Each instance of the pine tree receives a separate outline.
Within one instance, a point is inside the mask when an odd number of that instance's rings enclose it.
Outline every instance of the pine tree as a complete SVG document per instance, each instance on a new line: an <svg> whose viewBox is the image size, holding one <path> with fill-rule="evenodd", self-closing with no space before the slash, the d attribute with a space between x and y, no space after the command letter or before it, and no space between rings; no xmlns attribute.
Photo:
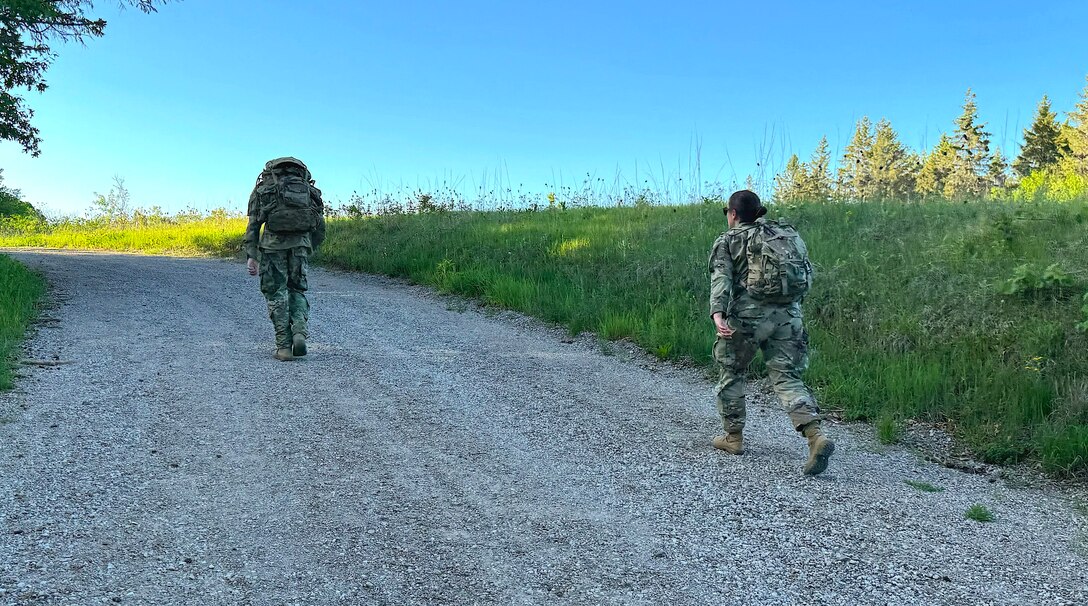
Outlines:
<svg viewBox="0 0 1088 606"><path fill-rule="evenodd" d="M802 200L813 202L825 202L830 201L834 192L830 168L830 156L827 138L823 136L813 154L811 160L802 167L802 176L799 186L799 195Z"/></svg>
<svg viewBox="0 0 1088 606"><path fill-rule="evenodd" d="M952 199L981 196L986 190L985 177L989 161L989 133L984 130L986 124L978 122L977 107L974 93L968 88L963 107L963 113L955 121L956 127L954 137L950 140L955 151L954 163L946 180L943 194L945 198Z"/></svg>
<svg viewBox="0 0 1088 606"><path fill-rule="evenodd" d="M920 169L917 176L915 189L917 193L924 197L944 196L947 180L955 164L956 150L948 136L942 133L938 144L928 153L923 156Z"/></svg>
<svg viewBox="0 0 1088 606"><path fill-rule="evenodd" d="M871 123L868 117L864 116L857 123L855 131L850 142L846 147L837 173L837 194L841 199L854 201L864 199L871 179L869 158L874 140Z"/></svg>
<svg viewBox="0 0 1088 606"><path fill-rule="evenodd" d="M869 181L861 188L860 192L863 199L872 199L883 200L908 198L915 188L918 167L916 158L900 142L896 133L887 119L881 119L876 126L872 145L865 161Z"/></svg>
<svg viewBox="0 0 1088 606"><path fill-rule="evenodd" d="M1042 170L1055 166L1067 148L1062 142L1062 132L1055 113L1051 109L1051 102L1045 94L1038 105L1033 122L1030 128L1024 130L1024 142L1019 155L1013 164L1014 169L1019 176L1025 177L1037 170Z"/></svg>
<svg viewBox="0 0 1088 606"><path fill-rule="evenodd" d="M775 184L773 196L775 201L785 203L800 202L799 189L799 185L804 179L804 168L797 155L793 154L789 159L783 172L775 176Z"/></svg>
<svg viewBox="0 0 1088 606"><path fill-rule="evenodd" d="M987 181L990 188L1003 189L1006 185L1008 178L1008 165L999 147L995 149L990 161L987 174Z"/></svg>
<svg viewBox="0 0 1088 606"><path fill-rule="evenodd" d="M1080 94L1080 98L1072 111L1068 112L1067 119L1063 132L1067 155L1074 163L1081 172L1088 174L1088 82Z"/></svg>

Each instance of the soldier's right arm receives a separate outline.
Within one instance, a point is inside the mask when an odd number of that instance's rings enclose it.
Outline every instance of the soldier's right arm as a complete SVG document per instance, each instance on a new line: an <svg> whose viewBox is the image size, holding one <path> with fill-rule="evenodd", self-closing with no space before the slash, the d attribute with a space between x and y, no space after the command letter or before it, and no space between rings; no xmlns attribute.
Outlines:
<svg viewBox="0 0 1088 606"><path fill-rule="evenodd" d="M715 242L712 248L709 260L709 270L711 279L710 298L710 315L727 312L728 304L732 297L733 279L733 266L726 235L722 234Z"/></svg>
<svg viewBox="0 0 1088 606"><path fill-rule="evenodd" d="M246 231L243 240L247 258L252 259L258 259L258 243L260 235L260 231L263 221L261 217L259 200L256 187L255 187L249 198L247 214L248 216L248 222Z"/></svg>

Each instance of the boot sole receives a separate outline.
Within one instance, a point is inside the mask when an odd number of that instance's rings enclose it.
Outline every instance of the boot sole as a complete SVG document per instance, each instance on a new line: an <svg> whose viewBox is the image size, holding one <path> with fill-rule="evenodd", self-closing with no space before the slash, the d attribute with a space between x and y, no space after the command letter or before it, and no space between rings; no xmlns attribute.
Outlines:
<svg viewBox="0 0 1088 606"><path fill-rule="evenodd" d="M298 357L307 355L307 349L306 344L304 339L299 337L294 337L292 343L292 355Z"/></svg>
<svg viewBox="0 0 1088 606"><path fill-rule="evenodd" d="M827 442L823 448L817 453L812 465L804 470L804 475L813 476L823 473L828 468L829 459L834 452L835 448L833 442Z"/></svg>

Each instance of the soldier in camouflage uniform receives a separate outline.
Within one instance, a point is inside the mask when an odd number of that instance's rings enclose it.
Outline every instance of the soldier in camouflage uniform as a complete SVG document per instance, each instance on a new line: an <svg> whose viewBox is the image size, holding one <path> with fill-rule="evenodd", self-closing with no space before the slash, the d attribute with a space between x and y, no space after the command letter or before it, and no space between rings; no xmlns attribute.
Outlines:
<svg viewBox="0 0 1088 606"><path fill-rule="evenodd" d="M307 354L306 341L308 334L309 304L306 297L308 257L321 245L326 235L321 193L313 184L311 175L306 165L296 158L286 157L268 161L248 199L248 224L244 239L249 275L260 275L260 289L267 299L269 314L275 330L276 350L274 358L285 361ZM294 223L279 219L280 231L276 231L277 207L293 195L298 207ZM283 195L284 188L293 188L294 194ZM301 209L307 203L309 208Z"/></svg>
<svg viewBox="0 0 1088 606"><path fill-rule="evenodd" d="M714 241L709 260L711 280L710 311L717 333L713 354L720 368L720 379L717 385L717 407L723 423L725 433L712 439L716 448L738 455L744 453L743 432L745 421L745 373L757 350L762 349L771 384L795 429L808 439L810 454L803 470L807 476L824 472L835 447L822 430L820 411L812 394L803 383L801 376L808 363L808 337L803 325L800 301L772 303L754 296L745 287L749 266L749 244L761 245L759 233L766 222L762 217L767 211L755 193L743 189L730 196L728 206L724 209L730 229ZM811 284L811 266L801 243L803 262L808 268L807 282Z"/></svg>

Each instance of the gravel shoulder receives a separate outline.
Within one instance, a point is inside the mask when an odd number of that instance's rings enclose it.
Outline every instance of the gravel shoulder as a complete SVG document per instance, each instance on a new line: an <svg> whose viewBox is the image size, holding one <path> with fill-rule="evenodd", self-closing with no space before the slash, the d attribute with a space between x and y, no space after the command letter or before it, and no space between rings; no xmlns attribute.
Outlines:
<svg viewBox="0 0 1088 606"><path fill-rule="evenodd" d="M562 332L513 314L495 314L383 278L313 269L310 282L313 311L310 357L285 364L271 359L272 331L257 284L238 262L125 255L22 251L13 256L46 274L55 303L27 343L27 357L72 363L26 370L16 389L0 396L0 604L789 604L1088 604L1088 511L1069 490L1054 486L1022 486L940 467L904 449L882 447L860 428L832 427L837 449L829 472L815 479L800 476L806 447L774 404L758 390L750 396L748 454L737 458L714 451L708 441L718 428L709 382L691 370L650 364L584 338L565 344ZM986 505L996 518L986 525L964 518L972 504ZM944 490L928 494L904 481L927 482Z"/></svg>

